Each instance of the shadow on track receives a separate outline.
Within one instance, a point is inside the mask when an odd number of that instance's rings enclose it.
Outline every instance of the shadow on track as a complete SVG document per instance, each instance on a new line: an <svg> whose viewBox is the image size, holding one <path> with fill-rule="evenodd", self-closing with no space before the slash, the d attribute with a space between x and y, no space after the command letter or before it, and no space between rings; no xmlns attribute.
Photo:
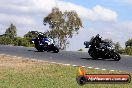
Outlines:
<svg viewBox="0 0 132 88"><path fill-rule="evenodd" d="M104 59L99 59L87 58L82 58L80 59L91 60L102 60Z"/></svg>
<svg viewBox="0 0 132 88"><path fill-rule="evenodd" d="M41 51L33 50L29 50L27 51L38 52L47 52L54 53L56 52L50 51Z"/></svg>
<svg viewBox="0 0 132 88"><path fill-rule="evenodd" d="M99 59L87 58L81 58L79 59L91 60L97 60L108 61L116 61L112 59L105 59L99 58Z"/></svg>
<svg viewBox="0 0 132 88"><path fill-rule="evenodd" d="M27 50L29 51L38 52L37 50Z"/></svg>
<svg viewBox="0 0 132 88"><path fill-rule="evenodd" d="M79 58L82 59L89 60L93 60L93 58Z"/></svg>

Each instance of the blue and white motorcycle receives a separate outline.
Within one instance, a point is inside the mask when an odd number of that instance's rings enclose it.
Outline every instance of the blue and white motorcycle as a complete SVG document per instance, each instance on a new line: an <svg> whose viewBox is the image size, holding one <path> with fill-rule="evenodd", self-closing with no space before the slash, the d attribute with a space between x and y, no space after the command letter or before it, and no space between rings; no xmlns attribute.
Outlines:
<svg viewBox="0 0 132 88"><path fill-rule="evenodd" d="M37 32L38 37L32 39L32 43L36 44L35 45L35 47L39 52L48 51L52 51L56 53L60 52L59 51L59 48L53 43L53 39L46 37L43 36L43 33L39 32Z"/></svg>

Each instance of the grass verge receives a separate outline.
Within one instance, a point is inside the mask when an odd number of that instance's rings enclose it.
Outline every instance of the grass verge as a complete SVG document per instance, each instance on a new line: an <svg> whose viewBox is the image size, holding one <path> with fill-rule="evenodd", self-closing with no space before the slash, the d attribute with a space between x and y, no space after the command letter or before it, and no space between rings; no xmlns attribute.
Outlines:
<svg viewBox="0 0 132 88"><path fill-rule="evenodd" d="M56 64L51 64L47 62L42 61L38 61L26 59L19 59L16 57L11 57L3 55L0 55L0 88L130 88L132 87L132 83L126 84L87 84L83 86L78 85L76 82L76 74L77 76L78 67L67 66ZM88 74L107 74L112 73L110 74L115 74L128 73L126 72L121 72L113 71L115 72L107 71L108 70L104 71L91 69L86 69ZM132 77L132 74L131 75Z"/></svg>

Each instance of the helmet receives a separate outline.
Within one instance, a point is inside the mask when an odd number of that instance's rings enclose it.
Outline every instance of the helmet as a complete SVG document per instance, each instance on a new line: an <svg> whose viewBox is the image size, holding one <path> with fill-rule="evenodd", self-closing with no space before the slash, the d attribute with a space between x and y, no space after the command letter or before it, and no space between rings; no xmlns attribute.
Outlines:
<svg viewBox="0 0 132 88"><path fill-rule="evenodd" d="M101 35L97 34L96 37L99 37Z"/></svg>
<svg viewBox="0 0 132 88"><path fill-rule="evenodd" d="M98 34L95 36L98 38L103 38Z"/></svg>

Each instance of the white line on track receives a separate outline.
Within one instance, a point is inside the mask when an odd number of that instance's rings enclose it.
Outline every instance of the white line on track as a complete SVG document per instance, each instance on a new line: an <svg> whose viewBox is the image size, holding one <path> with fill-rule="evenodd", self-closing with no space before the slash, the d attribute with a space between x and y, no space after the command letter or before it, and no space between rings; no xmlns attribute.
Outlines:
<svg viewBox="0 0 132 88"><path fill-rule="evenodd" d="M105 69L100 69L103 70L107 70Z"/></svg>
<svg viewBox="0 0 132 88"><path fill-rule="evenodd" d="M65 64L63 65L70 66L70 64L69 64Z"/></svg>
<svg viewBox="0 0 132 88"><path fill-rule="evenodd" d="M111 70L109 71L113 71L115 70Z"/></svg>
<svg viewBox="0 0 132 88"><path fill-rule="evenodd" d="M94 68L92 67L87 67L90 68Z"/></svg>
<svg viewBox="0 0 132 88"><path fill-rule="evenodd" d="M77 67L79 65L72 65L73 67Z"/></svg>
<svg viewBox="0 0 132 88"><path fill-rule="evenodd" d="M101 68L95 68L97 70Z"/></svg>

